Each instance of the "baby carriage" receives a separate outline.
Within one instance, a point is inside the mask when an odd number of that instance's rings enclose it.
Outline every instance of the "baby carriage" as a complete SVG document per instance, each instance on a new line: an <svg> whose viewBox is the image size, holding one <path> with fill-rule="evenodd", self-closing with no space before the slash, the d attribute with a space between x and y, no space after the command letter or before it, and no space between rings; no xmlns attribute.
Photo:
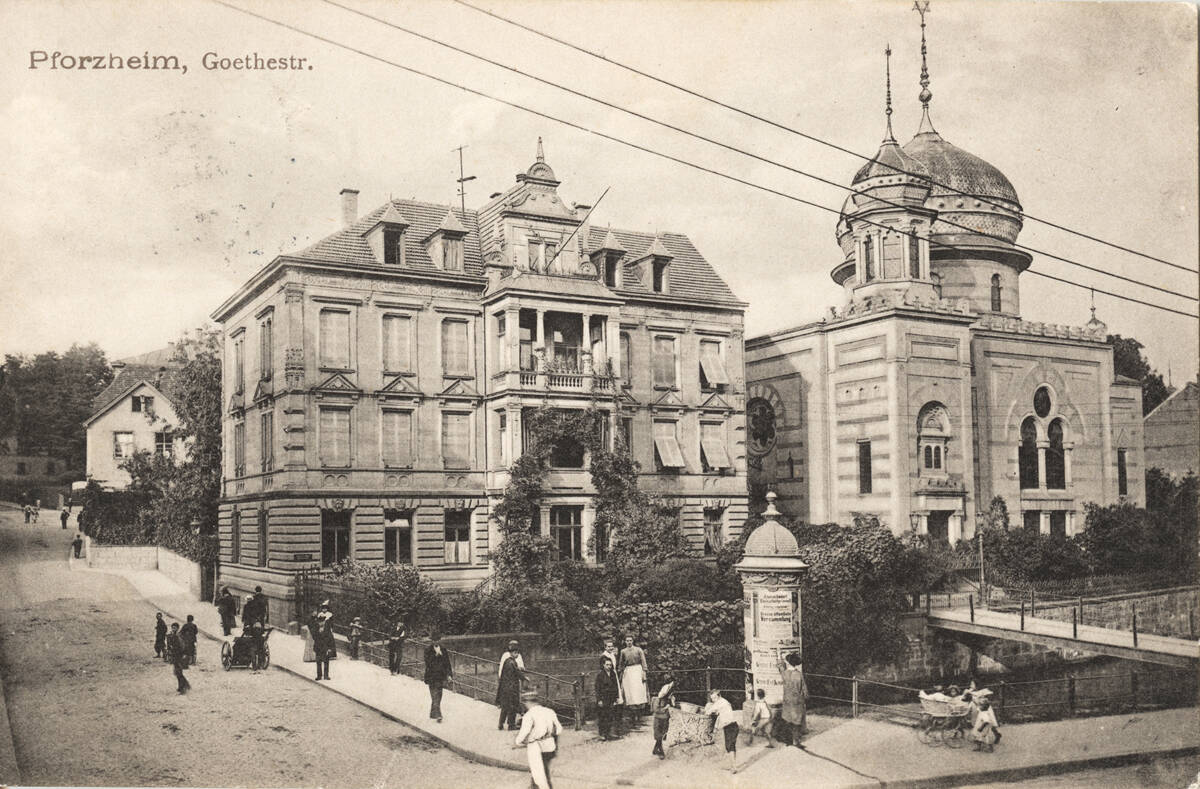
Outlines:
<svg viewBox="0 0 1200 789"><path fill-rule="evenodd" d="M255 637L247 635L240 635L227 640L222 644L221 653L221 661L224 671L233 668L255 668ZM270 665L270 653L267 641L272 628L265 627L262 634L262 649L261 664L256 667L262 670Z"/></svg>

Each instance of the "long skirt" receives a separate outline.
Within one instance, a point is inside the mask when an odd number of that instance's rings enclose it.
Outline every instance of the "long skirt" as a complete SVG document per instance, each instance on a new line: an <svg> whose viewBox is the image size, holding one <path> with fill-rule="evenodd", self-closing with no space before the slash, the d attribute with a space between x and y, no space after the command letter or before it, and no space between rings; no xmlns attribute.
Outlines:
<svg viewBox="0 0 1200 789"><path fill-rule="evenodd" d="M302 659L305 662L315 662L316 658L314 648L314 643L312 634L308 626L303 626L304 640L304 645Z"/></svg>
<svg viewBox="0 0 1200 789"><path fill-rule="evenodd" d="M621 679L622 694L626 705L635 706L648 704L648 696L644 671L639 663L626 666Z"/></svg>

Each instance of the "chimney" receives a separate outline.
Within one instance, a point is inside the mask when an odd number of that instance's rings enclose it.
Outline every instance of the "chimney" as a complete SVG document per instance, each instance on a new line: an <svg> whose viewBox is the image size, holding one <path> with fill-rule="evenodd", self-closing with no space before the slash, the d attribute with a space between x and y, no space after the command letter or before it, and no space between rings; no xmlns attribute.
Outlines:
<svg viewBox="0 0 1200 789"><path fill-rule="evenodd" d="M358 197L359 191L354 189L343 188L340 193L344 226L348 226L354 223L358 217Z"/></svg>

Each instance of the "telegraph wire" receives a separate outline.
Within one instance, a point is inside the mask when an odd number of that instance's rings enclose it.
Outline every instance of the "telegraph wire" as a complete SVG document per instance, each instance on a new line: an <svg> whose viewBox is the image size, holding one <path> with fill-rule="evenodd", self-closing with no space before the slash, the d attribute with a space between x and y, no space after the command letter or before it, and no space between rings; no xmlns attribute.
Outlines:
<svg viewBox="0 0 1200 789"><path fill-rule="evenodd" d="M646 72L587 48L562 39L463 0L452 0L460 5L559 44L712 104L836 150L867 161L872 162L873 158L742 108L732 105L653 74ZM1025 218L1104 245L1194 274L1200 273L1196 270L1070 228L1025 212ZM932 184L964 196L977 197L965 194L949 185L927 178ZM919 175L893 166L880 163L884 167L903 174L913 176ZM977 198L993 207L1004 207L986 198Z"/></svg>
<svg viewBox="0 0 1200 789"><path fill-rule="evenodd" d="M531 114L545 119L687 167L840 216L840 210L728 174L624 139L499 97L400 63L229 3L224 0L210 0L215 4L378 62L433 81ZM1106 295L1195 319L1200 316L1099 288L1089 288ZM1090 286L1030 270L1024 272L1034 274L1085 289ZM930 240L931 245L958 251L966 251L952 245ZM880 223L865 219L858 219L863 223L886 229L893 229Z"/></svg>
<svg viewBox="0 0 1200 789"><path fill-rule="evenodd" d="M366 12L333 0L321 0L328 4L433 44L609 108L724 149L785 170L852 194L862 194L859 190L841 183L760 155L658 119L609 101L591 95L554 81L522 70ZM1200 298L1082 263L1059 255L1011 241L1012 246L1097 273L1190 301L1200 302ZM938 221L949 226L1004 243L1009 243L1006 238L940 217ZM895 208L904 209L903 205L880 197L872 196L874 200ZM885 164L890 169L897 169Z"/></svg>

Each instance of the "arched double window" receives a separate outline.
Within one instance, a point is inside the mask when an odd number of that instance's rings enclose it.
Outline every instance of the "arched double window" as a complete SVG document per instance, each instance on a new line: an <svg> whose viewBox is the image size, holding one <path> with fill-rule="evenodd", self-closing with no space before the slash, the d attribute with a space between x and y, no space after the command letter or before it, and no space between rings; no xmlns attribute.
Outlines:
<svg viewBox="0 0 1200 789"><path fill-rule="evenodd" d="M863 252L864 282L872 281L875 278L874 253L873 239L869 236L863 240Z"/></svg>
<svg viewBox="0 0 1200 789"><path fill-rule="evenodd" d="M991 300L991 311L996 312L1001 312L1001 295L1000 276L994 273L991 278L991 288L990 292Z"/></svg>
<svg viewBox="0 0 1200 789"><path fill-rule="evenodd" d="M1064 438L1064 425L1062 419L1055 419L1049 425L1048 432L1049 446L1046 453L1046 487L1055 490L1062 490L1066 488Z"/></svg>
<svg viewBox="0 0 1200 789"><path fill-rule="evenodd" d="M1018 455L1020 489L1038 489L1039 481L1037 435L1037 423L1033 416L1025 418L1021 425Z"/></svg>
<svg viewBox="0 0 1200 789"><path fill-rule="evenodd" d="M931 402L922 407L917 419L918 451L919 472L921 476L945 476L947 472L946 464L950 434L950 422L948 413L945 407L939 403Z"/></svg>

